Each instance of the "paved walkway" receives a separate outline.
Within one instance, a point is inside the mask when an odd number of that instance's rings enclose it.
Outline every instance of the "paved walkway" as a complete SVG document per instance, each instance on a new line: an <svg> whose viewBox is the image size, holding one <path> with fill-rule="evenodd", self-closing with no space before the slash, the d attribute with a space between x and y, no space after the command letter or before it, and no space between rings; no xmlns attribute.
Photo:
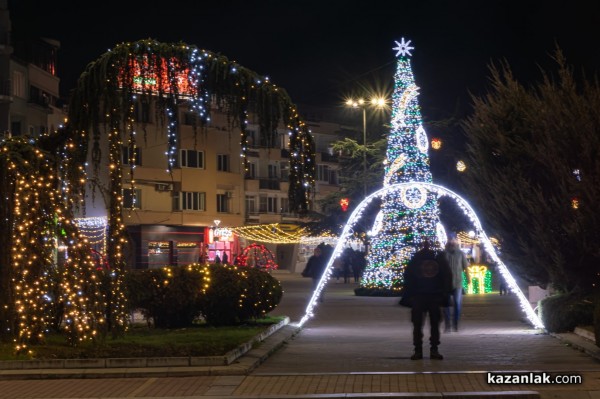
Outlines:
<svg viewBox="0 0 600 399"><path fill-rule="evenodd" d="M410 398L414 397L525 398L600 398L600 351L591 343L572 334L553 336L533 330L522 319L523 315L514 296L485 295L465 297L462 327L458 333L443 334L440 351L446 358L440 362L427 359L412 362L409 358L412 351L409 310L397 305L398 298L357 297L353 293L354 285L334 281L327 287L323 304L316 308L315 315L300 331L292 325L286 326L230 366L196 367L161 367L125 369L0 370L0 398L116 398L135 397L158 398L297 398ZM284 287L284 299L273 314L288 315L293 322L302 317L309 295L310 280L292 274L277 274ZM583 377L582 383L565 385L517 384L489 385L486 372L496 372L547 372L553 375L574 375Z"/></svg>

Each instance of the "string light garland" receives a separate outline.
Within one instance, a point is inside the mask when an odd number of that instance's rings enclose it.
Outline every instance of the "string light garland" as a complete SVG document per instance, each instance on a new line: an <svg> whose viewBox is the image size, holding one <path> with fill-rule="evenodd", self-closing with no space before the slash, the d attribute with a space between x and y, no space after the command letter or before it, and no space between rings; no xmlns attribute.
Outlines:
<svg viewBox="0 0 600 399"><path fill-rule="evenodd" d="M88 217L84 218L75 218L74 222L79 230L87 239L89 245L95 247L100 247L100 254L106 254L107 246L107 233L108 221L107 217Z"/></svg>
<svg viewBox="0 0 600 399"><path fill-rule="evenodd" d="M230 229L239 236L248 240L266 243L281 244L292 244L300 242L306 234L306 230L302 228L299 228L292 231L287 230L283 230L279 223L275 223L271 224L257 225L238 227Z"/></svg>
<svg viewBox="0 0 600 399"><path fill-rule="evenodd" d="M340 236L328 261L324 272L307 305L304 315L299 322L299 326L303 326L313 315L321 293L332 276L334 262L342 253L347 241L353 234L353 229L357 222L362 218L365 211L373 200L383 198L390 195L396 195L402 190L415 184L428 191L428 194L436 198L448 197L455 202L459 208L474 226L476 235L497 266L501 276L507 284L509 290L515 294L519 300L521 307L530 323L536 328L543 329L544 325L519 287L507 267L500 259L493 244L484 231L478 217L468 202L456 193L442 186L426 182L410 182L406 183L397 183L383 188L367 196L355 209L350 216L347 223L344 227Z"/></svg>

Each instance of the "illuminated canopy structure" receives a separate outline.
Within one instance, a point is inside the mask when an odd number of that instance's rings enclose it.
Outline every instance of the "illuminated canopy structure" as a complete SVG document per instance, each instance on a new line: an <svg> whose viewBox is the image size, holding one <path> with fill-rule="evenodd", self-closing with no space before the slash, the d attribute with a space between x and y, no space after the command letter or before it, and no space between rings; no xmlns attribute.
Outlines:
<svg viewBox="0 0 600 399"><path fill-rule="evenodd" d="M498 267L500 273L511 291L516 294L528 319L535 328L544 328L542 321L535 312L505 265L498 256L492 243L483 229L479 219L470 205L461 197L447 188L429 182L408 182L389 185L373 193L360 203L350 216L348 222L344 228L329 260L324 273L307 306L305 314L299 323L300 327L313 316L321 292L332 275L332 266L335 259L341 255L347 241L352 235L354 225L360 220L365 210L373 200L395 194L412 189L421 190L437 198L448 197L455 201L459 207L469 219L475 228L475 234Z"/></svg>
<svg viewBox="0 0 600 399"><path fill-rule="evenodd" d="M180 109L196 114L193 130L199 135L200 128L209 125L211 110L217 107L225 112L232 126L239 128L241 153L244 167L247 168L248 134L247 125L250 115L256 116L262 137L268 145L274 145L278 128L287 128L289 137L290 169L289 194L290 208L301 213L308 209L309 197L314 185L314 144L307 126L301 119L286 91L272 83L268 77L263 77L221 55L182 43L163 43L149 39L118 45L90 64L80 78L71 98L66 134L73 138L74 152L74 165L90 165L89 176L80 168L65 171L75 182L70 190L84 198L86 181L90 183L92 190L100 187L100 167L107 167L107 182L102 182L106 192L107 224L106 254L113 274L109 315L109 323L115 326L125 325L128 317L122 286L125 271L123 253L126 240L124 223L122 219L123 199L123 172L128 173L132 192L135 193L135 162L133 158L139 141L146 132L144 121L137 118L136 106L150 103L158 118L157 127L163 129L166 140L165 167L170 173L175 165L180 138ZM132 158L123 162L122 146L127 146Z"/></svg>
<svg viewBox="0 0 600 399"><path fill-rule="evenodd" d="M124 249L126 242L125 227L122 219L123 197L123 173L128 171L132 190L135 185L135 153L140 139L146 134L145 123L138 118L140 105L150 105L158 117L156 126L163 129L166 141L165 166L169 172L174 166L179 141L179 118L181 109L196 114L194 132L209 124L211 110L218 107L225 112L233 127L239 128L242 163L247 167L248 133L246 125L250 115L255 116L266 145L274 145L280 128L286 129L289 137L290 168L288 196L291 210L301 213L308 209L310 194L314 186L314 144L307 125L303 122L285 90L273 84L270 80L220 55L182 43L163 43L149 39L120 44L89 64L80 77L70 99L68 121L65 127L36 139L23 136L0 139L0 183L3 199L0 208L3 222L0 227L0 263L6 270L0 277L0 336L15 341L18 351L27 351L29 344L42 341L59 309L64 313L62 322L73 344L109 332L116 336L127 330L129 317L123 285L125 272ZM74 220L74 209L83 210L85 197L95 195L86 191L87 184L100 189L107 207L106 228L92 220ZM100 274L91 255L92 246L105 253L110 270L109 274ZM69 255L61 265L57 264L56 250L60 245ZM132 157L123 161L123 146Z"/></svg>

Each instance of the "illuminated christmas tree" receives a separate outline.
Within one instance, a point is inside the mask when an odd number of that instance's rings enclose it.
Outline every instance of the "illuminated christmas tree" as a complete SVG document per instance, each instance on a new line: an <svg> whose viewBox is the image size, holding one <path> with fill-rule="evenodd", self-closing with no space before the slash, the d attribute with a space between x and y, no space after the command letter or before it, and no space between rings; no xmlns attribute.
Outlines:
<svg viewBox="0 0 600 399"><path fill-rule="evenodd" d="M402 285L402 272L410 258L426 238L435 246L437 242L438 228L445 238L444 230L439 223L439 215L436 196L420 186L419 182L432 182L428 152L429 147L427 135L423 127L418 100L418 88L415 83L410 61L411 52L410 40L405 42L403 37L397 44L397 69L395 75L395 88L392 99L393 103L391 129L388 138L385 166L384 186L400 183L416 182L398 194L388 194L382 200L382 205L371 232L371 243L367 256L368 264L361 282L361 288L392 290L399 290Z"/></svg>

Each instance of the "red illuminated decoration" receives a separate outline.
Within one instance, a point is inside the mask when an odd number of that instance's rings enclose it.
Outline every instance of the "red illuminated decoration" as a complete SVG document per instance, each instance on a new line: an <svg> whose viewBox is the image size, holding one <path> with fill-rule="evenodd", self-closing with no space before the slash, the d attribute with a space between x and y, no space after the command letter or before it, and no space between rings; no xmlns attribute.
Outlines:
<svg viewBox="0 0 600 399"><path fill-rule="evenodd" d="M346 212L348 208L350 202L348 198L342 198L339 203L342 209L342 211Z"/></svg>
<svg viewBox="0 0 600 399"><path fill-rule="evenodd" d="M253 243L246 247L242 252L242 254L237 257L236 261L239 266L257 268L269 270L274 270L278 268L272 252L263 245Z"/></svg>
<svg viewBox="0 0 600 399"><path fill-rule="evenodd" d="M438 138L433 138L431 142L431 144L432 148L436 150L440 149L442 145L442 141Z"/></svg>
<svg viewBox="0 0 600 399"><path fill-rule="evenodd" d="M135 91L157 93L163 92L164 93L173 92L175 88L171 87L171 75L175 77L176 87L177 93L182 96L196 96L198 91L196 86L196 82L191 81L191 76L189 68L184 68L179 60L175 58L168 59L151 56L152 63L150 63L147 55L144 55L140 63L140 58L130 59L128 62L128 74L122 70L119 78L120 86L125 86L124 81L128 80L132 82L131 86Z"/></svg>
<svg viewBox="0 0 600 399"><path fill-rule="evenodd" d="M579 209L580 205L580 203L579 198L575 197L574 196L571 200L571 205L573 209Z"/></svg>

